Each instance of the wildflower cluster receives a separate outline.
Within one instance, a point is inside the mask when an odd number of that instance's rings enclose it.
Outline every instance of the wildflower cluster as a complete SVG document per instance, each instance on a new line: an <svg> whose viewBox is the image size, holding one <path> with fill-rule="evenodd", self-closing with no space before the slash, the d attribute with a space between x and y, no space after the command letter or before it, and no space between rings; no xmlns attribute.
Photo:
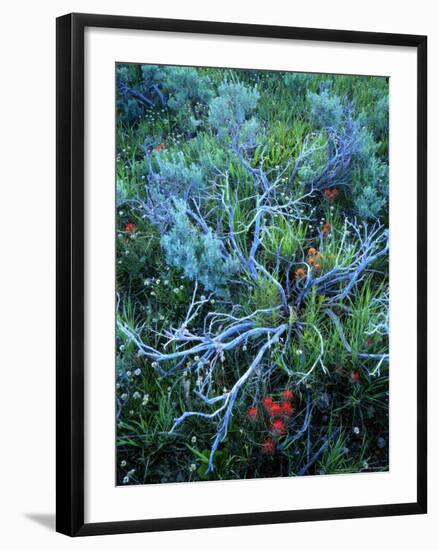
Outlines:
<svg viewBox="0 0 438 550"><path fill-rule="evenodd" d="M323 258L322 254L317 250L313 247L310 247L308 250L307 257L307 261L308 265L309 265L317 271L321 270L321 265ZM326 227L330 225L329 224L325 224L322 229L323 234L324 233L326 232Z"/></svg>
<svg viewBox="0 0 438 550"><path fill-rule="evenodd" d="M261 425L268 434L265 438L262 444L261 449L262 454L274 454L276 449L278 440L287 433L287 426L295 410L293 402L295 396L292 390L288 388L281 393L281 399L275 402L270 395L265 396L258 407L254 406L249 407L247 411L247 416L251 423Z"/></svg>

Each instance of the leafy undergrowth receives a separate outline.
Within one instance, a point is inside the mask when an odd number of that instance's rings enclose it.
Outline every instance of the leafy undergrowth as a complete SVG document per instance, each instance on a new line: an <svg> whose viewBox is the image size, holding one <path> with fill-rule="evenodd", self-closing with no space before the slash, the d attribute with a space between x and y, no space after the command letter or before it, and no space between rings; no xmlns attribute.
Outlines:
<svg viewBox="0 0 438 550"><path fill-rule="evenodd" d="M383 78L119 64L117 68L117 395L117 483L138 484L383 471L388 469L388 169L388 81Z"/></svg>

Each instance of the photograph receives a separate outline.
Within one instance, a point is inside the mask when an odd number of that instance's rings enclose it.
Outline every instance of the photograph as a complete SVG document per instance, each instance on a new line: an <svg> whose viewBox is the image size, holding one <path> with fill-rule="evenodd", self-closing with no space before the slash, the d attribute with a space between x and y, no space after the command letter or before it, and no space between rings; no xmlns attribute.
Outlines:
<svg viewBox="0 0 438 550"><path fill-rule="evenodd" d="M291 72L237 68L160 65L116 62L115 67L115 185L116 309L115 336L116 464L115 481L118 486L269 478L389 472L390 329L389 324L389 77L385 76Z"/></svg>
<svg viewBox="0 0 438 550"><path fill-rule="evenodd" d="M429 151L438 150L437 109L430 111L428 99L438 94L438 30L431 7L423 0L407 11L394 2L369 1L359 13L345 0L288 3L179 1L154 2L79 0L40 3L22 0L4 5L2 115L4 211L2 289L6 304L3 326L3 463L1 548L59 550L141 549L276 550L288 545L313 550L429 549L438 525L438 447L433 436L438 407L428 388L438 386L438 372L428 351L438 324L434 316L438 288L428 274L438 273L438 254L428 254L428 230L438 196L438 163L428 162Z"/></svg>

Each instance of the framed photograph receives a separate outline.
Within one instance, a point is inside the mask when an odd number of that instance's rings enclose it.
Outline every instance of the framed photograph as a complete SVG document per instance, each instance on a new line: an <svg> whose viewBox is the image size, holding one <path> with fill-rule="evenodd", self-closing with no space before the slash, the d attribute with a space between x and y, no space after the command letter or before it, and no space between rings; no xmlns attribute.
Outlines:
<svg viewBox="0 0 438 550"><path fill-rule="evenodd" d="M426 513L426 162L427 40L421 36L71 13L57 19L57 531L74 536Z"/></svg>

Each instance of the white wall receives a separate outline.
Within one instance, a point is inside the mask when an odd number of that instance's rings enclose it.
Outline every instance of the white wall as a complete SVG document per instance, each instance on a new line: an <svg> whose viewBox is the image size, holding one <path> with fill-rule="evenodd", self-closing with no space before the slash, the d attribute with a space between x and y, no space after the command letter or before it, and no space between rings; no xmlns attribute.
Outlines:
<svg viewBox="0 0 438 550"><path fill-rule="evenodd" d="M435 182L438 175L433 152L438 150L437 120L438 73L437 68L438 40L437 19L432 1L370 0L356 4L350 0L313 0L297 2L250 0L240 1L198 2L194 0L155 2L76 0L59 0L48 5L37 2L15 0L2 4L0 116L1 251L0 322L1 327L0 462L0 540L7 549L30 547L61 550L76 545L84 548L149 547L190 549L295 547L334 549L379 549L390 545L400 549L419 547L428 549L436 546L438 513L437 474L438 445L435 437L438 407L434 394L438 379L431 348L430 359L430 512L428 516L388 518L186 532L131 535L71 540L53 532L54 494L54 338L55 160L55 17L70 11L213 20L424 34L429 35L430 159L430 210L438 198ZM432 306L437 303L437 290L430 289L430 341L438 328ZM430 246L430 278L435 277L438 267L436 251ZM436 232L436 218L431 210L430 241ZM407 253L407 267L416 261ZM413 406L411 396L406 396L406 406Z"/></svg>

